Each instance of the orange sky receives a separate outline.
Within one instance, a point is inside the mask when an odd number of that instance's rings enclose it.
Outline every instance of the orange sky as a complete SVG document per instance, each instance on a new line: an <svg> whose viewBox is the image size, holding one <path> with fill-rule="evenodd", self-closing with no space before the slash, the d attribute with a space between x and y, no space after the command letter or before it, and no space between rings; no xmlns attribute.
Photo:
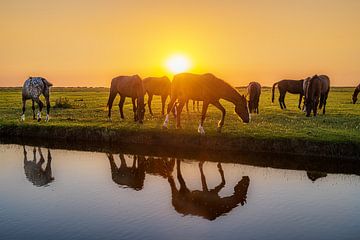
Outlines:
<svg viewBox="0 0 360 240"><path fill-rule="evenodd" d="M285 78L302 78L316 73L327 74L331 77L333 86L352 86L360 83L360 0L255 0L189 1L149 0L120 1L68 0L55 1L43 0L8 0L0 2L0 86L20 86L27 76L42 76L47 78L57 86L109 86L112 77L137 73L142 77L168 74L165 64L166 58L175 53L182 53L189 57L193 65L192 72L211 72L236 86L244 85L251 81L257 81L264 85L270 85L275 81Z"/></svg>

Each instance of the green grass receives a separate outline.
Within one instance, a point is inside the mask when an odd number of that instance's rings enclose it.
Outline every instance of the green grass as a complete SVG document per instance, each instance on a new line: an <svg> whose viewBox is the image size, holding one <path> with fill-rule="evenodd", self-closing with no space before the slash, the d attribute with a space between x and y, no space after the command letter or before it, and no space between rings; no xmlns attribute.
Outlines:
<svg viewBox="0 0 360 240"><path fill-rule="evenodd" d="M227 111L223 131L220 135L216 132L217 124L221 116L221 112L212 106L209 107L204 127L207 135L212 135L232 137L239 137L244 136L262 139L277 138L310 140L315 141L348 142L360 143L360 104L353 105L351 102L352 88L332 88L329 95L326 115L320 114L316 117L306 118L304 113L297 109L298 95L287 94L286 98L287 110L281 110L277 102L278 92L276 92L275 103L271 104L271 88L264 88L260 100L259 115L253 114L250 124L244 124L234 112L234 106L226 101L222 102ZM51 109L51 120L47 124L43 121L39 123L32 119L31 101L27 101L26 122L20 122L21 106L21 88L2 88L0 92L0 125L39 125L69 127L79 126L92 128L96 127L132 131L165 131L161 129L164 118L160 113L161 109L160 97L154 97L152 106L155 117L150 116L147 109L143 125L133 123L131 99L127 99L124 108L125 120L120 120L118 106L119 96L114 100L112 123L107 121L107 110L106 106L108 95L108 90L103 88L53 88L51 92L51 105L55 106L55 100L60 98L67 98L73 107L69 108ZM182 116L182 130L175 130L175 119L171 117L168 132L179 134L198 134L197 129L200 117L200 113L193 111L191 102L189 114L184 108ZM245 89L240 89L241 93ZM44 109L43 116L46 114Z"/></svg>

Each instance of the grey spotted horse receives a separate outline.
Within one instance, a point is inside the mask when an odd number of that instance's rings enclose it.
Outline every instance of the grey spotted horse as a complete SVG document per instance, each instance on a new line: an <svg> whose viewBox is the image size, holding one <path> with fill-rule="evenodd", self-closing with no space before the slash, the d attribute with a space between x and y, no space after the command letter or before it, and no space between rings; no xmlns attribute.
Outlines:
<svg viewBox="0 0 360 240"><path fill-rule="evenodd" d="M47 113L46 117L46 121L50 120L49 119L50 104L49 95L49 90L50 88L53 84L48 81L44 78L40 77L29 77L24 83L22 90L22 111L21 120L24 121L25 119L25 108L26 100L31 99L32 101L33 118L35 121L35 109L34 102L38 103L39 108L39 112L38 110L37 117L38 121L41 121L41 112L44 105L40 99L40 95L43 94L46 100Z"/></svg>

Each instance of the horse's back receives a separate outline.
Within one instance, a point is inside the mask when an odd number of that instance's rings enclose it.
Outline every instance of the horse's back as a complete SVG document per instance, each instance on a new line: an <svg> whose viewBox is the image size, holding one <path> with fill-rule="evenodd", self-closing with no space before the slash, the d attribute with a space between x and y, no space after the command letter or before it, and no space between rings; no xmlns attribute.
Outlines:
<svg viewBox="0 0 360 240"><path fill-rule="evenodd" d="M119 76L112 79L111 86L111 90L114 91L116 90L121 95L128 97L136 97L142 94L143 95L144 94L144 90L143 85L141 78L137 75L132 75L134 76Z"/></svg>
<svg viewBox="0 0 360 240"><path fill-rule="evenodd" d="M182 73L174 76L172 83L171 89L171 95L178 97L185 97L186 99L190 99L202 101L205 99L219 98L219 93L224 89L226 84L223 80L219 79L210 73L202 74Z"/></svg>
<svg viewBox="0 0 360 240"><path fill-rule="evenodd" d="M22 94L23 98L28 99L34 99L38 98L41 94L48 95L49 93L49 87L53 85L44 78L40 77L30 77L23 83Z"/></svg>
<svg viewBox="0 0 360 240"><path fill-rule="evenodd" d="M284 79L278 82L278 88L289 92L290 93L295 94L299 94L303 93L303 81L305 80L296 80Z"/></svg>
<svg viewBox="0 0 360 240"><path fill-rule="evenodd" d="M171 86L171 82L168 77L164 77L150 77L143 79L143 83L144 89L145 91L151 94L158 95L168 95L170 94Z"/></svg>

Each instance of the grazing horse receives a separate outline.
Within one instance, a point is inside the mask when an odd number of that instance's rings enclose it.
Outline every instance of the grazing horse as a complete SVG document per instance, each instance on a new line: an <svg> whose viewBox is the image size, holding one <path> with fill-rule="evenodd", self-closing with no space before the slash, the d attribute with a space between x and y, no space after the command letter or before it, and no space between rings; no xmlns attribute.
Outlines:
<svg viewBox="0 0 360 240"><path fill-rule="evenodd" d="M218 168L221 178L221 183L213 189L208 189L205 176L203 170L203 162L199 163L202 185L202 191L198 190L192 191L188 189L181 173L180 164L180 160L177 160L177 177L181 188L178 189L171 174L168 178L172 194L172 203L176 211L187 216L189 214L202 217L211 221L216 219L218 217L230 212L234 208L240 204L243 206L246 202L248 188L250 181L248 176L243 176L234 188L234 193L230 196L223 197L219 196L219 192L225 185L225 180L223 171L220 163L218 163Z"/></svg>
<svg viewBox="0 0 360 240"><path fill-rule="evenodd" d="M360 91L360 83L355 89L353 95L352 96L353 104L355 104L357 100L357 97Z"/></svg>
<svg viewBox="0 0 360 240"><path fill-rule="evenodd" d="M177 128L181 128L180 121L180 116L183 108L187 101L190 99L198 101L203 101L201 120L197 131L201 134L205 134L203 125L209 104L212 104L222 112L222 118L218 124L218 131L220 132L224 124L225 112L226 114L225 108L220 104L219 100L224 99L235 104L235 111L245 123L249 123L250 119L246 99L242 94L241 96L236 89L226 82L209 73L201 75L188 73L182 73L174 76L171 89L171 99L167 109L167 114L162 128L167 128L169 120L169 114L176 104L176 100L179 100L179 104L177 108Z"/></svg>
<svg viewBox="0 0 360 240"><path fill-rule="evenodd" d="M326 103L329 91L330 91L330 80L328 76L324 75L314 75L311 79L310 77L307 87L306 86L305 97L306 115L308 118L313 110L314 116L318 115L317 114L317 109L319 104L319 108L320 110L323 106L323 114L325 114Z"/></svg>
<svg viewBox="0 0 360 240"><path fill-rule="evenodd" d="M27 157L27 152L25 148L25 146L23 146L24 162L24 169L26 177L33 185L38 186L44 186L48 184L54 180L52 176L51 163L52 159L51 154L49 148L48 151L47 163L45 169L42 168L42 166L45 161L42 152L40 148L38 148L38 151L40 155L40 159L37 163L36 154L36 149L34 146L33 153L33 160L28 160Z"/></svg>
<svg viewBox="0 0 360 240"><path fill-rule="evenodd" d="M285 100L286 91L292 94L300 94L298 108L301 109L300 107L302 99L304 94L303 89L303 84L304 80L303 79L301 80L282 80L273 84L272 91L272 102L274 102L274 93L276 85L278 86L279 92L280 94L279 98L279 102L281 109L286 109Z"/></svg>
<svg viewBox="0 0 360 240"><path fill-rule="evenodd" d="M148 95L148 105L150 114L153 115L152 109L151 108L151 104L153 97L153 95L156 95L161 96L162 108L162 115L164 115L165 102L170 94L171 88L171 82L168 77L164 76L162 77L150 77L143 79L143 82L144 90Z"/></svg>
<svg viewBox="0 0 360 240"><path fill-rule="evenodd" d="M134 121L136 122L143 123L144 115L145 113L144 94L145 93L142 80L138 75L131 76L119 76L113 79L112 80L111 84L109 97L107 105L109 109L108 110L108 117L111 122L111 110L113 102L117 94L121 95L120 96L119 109L121 118L124 119L123 106L125 102L125 98L128 97L132 98L133 109L134 115Z"/></svg>
<svg viewBox="0 0 360 240"><path fill-rule="evenodd" d="M126 186L138 191L142 189L144 184L145 176L145 157L133 155L133 163L131 167L127 166L124 154L119 154L120 162L121 160L120 167L117 167L113 155L108 153L107 156L109 160L111 169L112 179L115 183L121 186Z"/></svg>
<svg viewBox="0 0 360 240"><path fill-rule="evenodd" d="M44 78L40 77L29 77L24 83L22 90L22 111L21 120L24 121L25 119L25 110L26 100L31 99L32 101L33 118L35 121L35 109L34 102L38 103L39 109L37 116L39 122L40 120L41 122L41 112L44 105L40 99L41 94L43 94L45 98L46 102L47 111L46 120L47 122L49 119L50 106L49 93L50 87L54 85L48 81Z"/></svg>
<svg viewBox="0 0 360 240"><path fill-rule="evenodd" d="M247 87L247 95L249 99L248 102L250 114L251 113L253 112L258 114L259 112L258 106L259 104L259 100L261 92L261 85L257 82L250 82L248 86Z"/></svg>

